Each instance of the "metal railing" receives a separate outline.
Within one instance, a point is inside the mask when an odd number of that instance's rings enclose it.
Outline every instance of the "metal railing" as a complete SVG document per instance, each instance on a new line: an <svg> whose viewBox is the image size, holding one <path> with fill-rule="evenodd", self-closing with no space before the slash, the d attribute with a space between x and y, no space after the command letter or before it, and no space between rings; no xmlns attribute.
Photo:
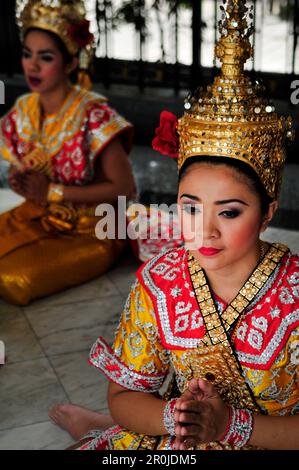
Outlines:
<svg viewBox="0 0 299 470"><path fill-rule="evenodd" d="M180 89L192 89L215 73L214 46L218 38L218 22L220 18L220 6L224 0L136 0L132 1L120 0L84 0L97 38L97 63L95 71L96 79L103 82L108 86L112 83L136 84L142 90L147 87L164 86L178 93ZM298 44L299 24L299 0L252 0L247 3L254 9L254 32L252 40L256 50L252 61L246 66L251 73L260 72L268 80L276 80L277 86L271 83L271 88L274 93L282 94L286 87L282 86L285 78L299 74L299 48Z"/></svg>
<svg viewBox="0 0 299 470"><path fill-rule="evenodd" d="M148 87L164 87L173 90L176 94L182 89L191 89L208 79L216 70L213 58L213 49L218 36L219 7L223 0L85 0L87 10L97 42L96 57L94 64L94 81L103 82L107 88L112 84L136 85L141 92ZM269 80L275 79L277 86L272 92L283 93L282 81L287 76L299 74L299 48L298 44L299 24L299 0L250 0L247 5L252 5L255 11L255 31L253 38L256 53L249 66L251 73L259 71ZM20 46L15 25L13 0L0 0L0 73L10 75L20 72L19 57Z"/></svg>

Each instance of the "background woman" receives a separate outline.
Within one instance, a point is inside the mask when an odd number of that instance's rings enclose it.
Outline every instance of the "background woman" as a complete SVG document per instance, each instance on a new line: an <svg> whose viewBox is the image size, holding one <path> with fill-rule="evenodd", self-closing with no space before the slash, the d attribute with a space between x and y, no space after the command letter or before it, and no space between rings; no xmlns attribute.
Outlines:
<svg viewBox="0 0 299 470"><path fill-rule="evenodd" d="M11 162L9 181L11 188L26 199L24 204L0 216L0 296L9 302L25 305L36 298L48 295L98 276L109 268L115 261L124 247L124 240L98 240L95 236L95 225L99 219L94 216L96 206L102 202L116 204L118 194L131 198L136 190L127 154L131 148L133 128L129 123L108 106L104 97L71 83L70 78L78 69L81 57L86 63L86 54L90 54L93 37L89 31L89 22L85 19L82 1L67 2L61 1L59 6L29 1L21 14L20 23L23 39L23 49L22 64L27 83L32 92L19 98L9 113L2 118L0 128L0 155ZM85 86L87 75L80 72L80 80Z"/></svg>

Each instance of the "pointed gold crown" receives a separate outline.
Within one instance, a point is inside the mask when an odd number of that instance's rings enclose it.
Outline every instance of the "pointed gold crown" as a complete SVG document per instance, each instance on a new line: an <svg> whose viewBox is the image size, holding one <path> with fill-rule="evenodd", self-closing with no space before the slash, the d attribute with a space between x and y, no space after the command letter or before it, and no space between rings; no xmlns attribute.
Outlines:
<svg viewBox="0 0 299 470"><path fill-rule="evenodd" d="M225 157L240 160L250 165L256 172L270 197L274 198L278 196L285 157L284 144L286 137L293 138L291 118L286 119L277 115L274 107L263 95L264 88L257 80L253 83L244 71L244 64L252 56L253 51L249 38L253 31L253 27L247 23L248 8L246 6L246 0L223 0L222 13L222 21L218 22L221 36L215 48L216 55L222 63L221 74L214 79L214 83L205 90L201 88L185 101L185 115L179 120L177 129L180 139L178 166L180 170L186 160L193 156L206 156ZM253 18L251 10L248 17Z"/></svg>
<svg viewBox="0 0 299 470"><path fill-rule="evenodd" d="M80 0L19 0L17 10L17 22L23 36L29 28L37 28L55 33L63 42L71 55L76 55L79 50L92 43L93 37L89 30L89 23L85 18L86 13L83 2Z"/></svg>

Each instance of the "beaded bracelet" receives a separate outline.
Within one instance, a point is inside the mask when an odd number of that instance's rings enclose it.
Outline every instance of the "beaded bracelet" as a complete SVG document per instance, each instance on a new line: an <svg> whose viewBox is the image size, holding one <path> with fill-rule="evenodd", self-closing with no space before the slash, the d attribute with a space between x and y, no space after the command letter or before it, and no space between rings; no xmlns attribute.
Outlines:
<svg viewBox="0 0 299 470"><path fill-rule="evenodd" d="M229 406L229 419L225 434L219 441L223 443L227 443L234 447L241 447L245 446L248 442L251 436L253 428L253 414L250 410L246 409L240 409Z"/></svg>
<svg viewBox="0 0 299 470"><path fill-rule="evenodd" d="M163 416L163 423L165 428L170 435L175 436L175 429L176 423L174 417L175 410L175 406L177 401L178 400L174 398L167 402L167 403L164 409Z"/></svg>

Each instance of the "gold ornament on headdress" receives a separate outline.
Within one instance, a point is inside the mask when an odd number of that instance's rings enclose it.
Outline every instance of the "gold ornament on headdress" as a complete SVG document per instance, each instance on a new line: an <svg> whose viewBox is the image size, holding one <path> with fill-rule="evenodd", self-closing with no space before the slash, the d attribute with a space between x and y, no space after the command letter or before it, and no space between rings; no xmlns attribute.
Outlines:
<svg viewBox="0 0 299 470"><path fill-rule="evenodd" d="M56 34L62 41L70 54L74 56L80 51L79 57L80 61L79 67L81 71L87 70L93 54L93 36L89 30L89 23L85 17L86 13L83 0L17 0L17 22L23 37L29 29L36 28Z"/></svg>
<svg viewBox="0 0 299 470"><path fill-rule="evenodd" d="M262 94L264 87L258 82L253 83L249 77L245 75L244 64L254 54L249 38L253 31L253 26L248 26L246 0L223 0L224 6L221 6L223 18L219 23L219 28L221 36L215 48L216 55L222 63L221 73L206 90L198 89L193 96L187 99L185 103L185 113L178 123L177 129L180 139L180 146L178 160L179 170L188 158L199 155L206 156L225 157L243 161L251 166L256 172L270 197L276 198L279 191L285 155L284 144L286 137L293 138L291 118L278 117L273 106ZM253 17L251 11L248 16Z"/></svg>

